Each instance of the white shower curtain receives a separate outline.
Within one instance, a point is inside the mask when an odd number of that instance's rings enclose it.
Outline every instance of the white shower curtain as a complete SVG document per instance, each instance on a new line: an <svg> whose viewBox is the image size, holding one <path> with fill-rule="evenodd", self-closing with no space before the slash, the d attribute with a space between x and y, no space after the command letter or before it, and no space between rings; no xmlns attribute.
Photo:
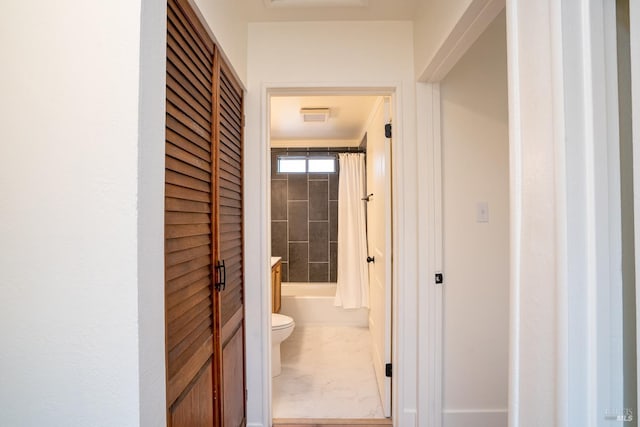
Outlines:
<svg viewBox="0 0 640 427"><path fill-rule="evenodd" d="M334 304L346 308L369 307L369 287L367 257L366 222L365 203L362 199L365 195L365 169L364 154L360 153L339 154L340 171L338 199L338 260L337 289Z"/></svg>

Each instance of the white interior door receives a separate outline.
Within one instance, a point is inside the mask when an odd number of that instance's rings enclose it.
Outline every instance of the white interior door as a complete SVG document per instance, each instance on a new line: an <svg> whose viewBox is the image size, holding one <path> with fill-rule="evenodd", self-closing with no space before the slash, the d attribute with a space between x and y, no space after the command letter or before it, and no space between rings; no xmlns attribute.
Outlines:
<svg viewBox="0 0 640 427"><path fill-rule="evenodd" d="M376 260L369 263L370 301L369 327L372 337L373 355L375 371L385 417L391 417L391 377L386 377L386 365L391 363L391 288L392 284L391 215L391 139L385 138L384 125L391 119L389 98L385 99L378 103L367 133L367 156L366 160L367 180L367 193L372 194L367 205L368 255Z"/></svg>

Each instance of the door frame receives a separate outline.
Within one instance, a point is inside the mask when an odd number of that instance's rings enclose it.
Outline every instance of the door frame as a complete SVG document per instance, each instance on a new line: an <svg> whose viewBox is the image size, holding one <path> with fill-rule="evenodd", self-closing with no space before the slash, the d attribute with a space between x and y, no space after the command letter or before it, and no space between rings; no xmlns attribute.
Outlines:
<svg viewBox="0 0 640 427"><path fill-rule="evenodd" d="M247 300L247 312L255 311L260 323L259 331L253 330L261 336L259 350L265 357L248 359L248 375L257 374L261 379L263 402L263 425L270 425L272 421L271 332L271 289L268 285L271 277L271 270L268 260L271 252L270 201L270 137L269 132L270 98L275 95L303 96L308 95L373 95L389 97L395 115L394 124L403 123L402 88L400 83L393 82L376 85L365 85L358 83L339 85L327 85L308 83L290 83L264 84L261 90L260 107L261 136L259 147L261 162L261 201L265 210L262 216L264 232L259 236L263 262L260 266L262 284L259 291L251 300ZM397 220L403 214L396 208L401 205L410 192L401 190L403 184L406 180L397 164L407 157L402 152L403 130L401 125L395 125L394 130L394 141L399 141L392 146L392 225L394 262L392 268L392 284L404 283L409 287L411 282L403 279L400 272L407 269L409 262L400 255L407 252L403 249L406 244L401 233L402 223ZM417 329L415 324L405 319L411 311L407 307L416 300L401 291L400 286L393 286L392 291L392 329L391 333L392 359L396 365L401 365L403 355L413 353L406 348L412 347L411 338L399 334L399 324L406 324L405 328ZM391 417L394 425L403 425L402 419L405 408L404 395L400 392L407 381L415 381L415 376L410 370L394 369L394 378L392 382L391 400L392 412Z"/></svg>
<svg viewBox="0 0 640 427"><path fill-rule="evenodd" d="M442 163L441 109L440 83L491 24L505 7L505 0L472 0L437 50L420 76L416 85L416 111L421 120L417 120L417 156L422 167L417 169L418 187L418 212L423 220L418 222L418 277L425 282L418 285L418 323L423 331L418 337L419 360L424 362L418 364L418 426L441 427L443 422L443 337L444 321L443 317L444 291L443 285L435 284L435 274L443 272Z"/></svg>

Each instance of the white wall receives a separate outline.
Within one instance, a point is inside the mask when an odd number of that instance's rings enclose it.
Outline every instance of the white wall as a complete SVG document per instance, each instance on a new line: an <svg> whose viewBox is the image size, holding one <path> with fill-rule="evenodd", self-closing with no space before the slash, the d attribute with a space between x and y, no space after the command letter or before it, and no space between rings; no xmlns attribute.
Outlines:
<svg viewBox="0 0 640 427"><path fill-rule="evenodd" d="M246 85L247 79L247 37L248 39L247 23L245 6L243 2L227 0L191 0L199 10L206 21L219 47L221 47L225 55L242 83Z"/></svg>
<svg viewBox="0 0 640 427"><path fill-rule="evenodd" d="M509 170L507 81L505 16L503 12L469 50L441 83L443 176L444 308L444 327L443 414L445 427L473 425L492 427L507 424L508 346L509 306L508 290L509 278ZM480 201L488 204L489 222L477 222L477 205Z"/></svg>
<svg viewBox="0 0 640 427"><path fill-rule="evenodd" d="M2 306L0 313L0 426L137 426L141 416L139 391L137 210L141 0L28 2L7 0L0 18L0 49L4 61L0 82L2 130L0 149L0 299Z"/></svg>
<svg viewBox="0 0 640 427"><path fill-rule="evenodd" d="M299 23L249 24L248 92L245 161L246 196L245 215L247 235L255 237L246 241L247 323L247 354L260 354L264 350L268 353L268 307L267 294L269 274L268 197L268 167L266 124L267 88L288 87L376 87L397 88L396 116L403 118L395 122L394 139L398 141L394 154L396 163L396 223L395 236L400 243L397 251L398 269L396 300L405 305L396 320L402 360L394 360L398 402L395 417L397 425L414 425L416 408L416 308L416 254L415 105L412 26L409 22L307 22ZM269 422L270 380L268 376L268 359L249 358L248 363L248 425L263 425Z"/></svg>

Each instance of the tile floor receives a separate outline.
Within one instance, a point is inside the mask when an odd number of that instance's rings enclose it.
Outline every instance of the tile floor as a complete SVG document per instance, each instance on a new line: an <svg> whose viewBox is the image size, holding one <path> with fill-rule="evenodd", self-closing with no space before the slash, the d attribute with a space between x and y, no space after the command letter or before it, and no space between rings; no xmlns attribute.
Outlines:
<svg viewBox="0 0 640 427"><path fill-rule="evenodd" d="M296 326L293 333L281 346L282 374L273 379L273 418L383 418L383 414L371 358L371 337L368 329L359 327L339 326Z"/></svg>

